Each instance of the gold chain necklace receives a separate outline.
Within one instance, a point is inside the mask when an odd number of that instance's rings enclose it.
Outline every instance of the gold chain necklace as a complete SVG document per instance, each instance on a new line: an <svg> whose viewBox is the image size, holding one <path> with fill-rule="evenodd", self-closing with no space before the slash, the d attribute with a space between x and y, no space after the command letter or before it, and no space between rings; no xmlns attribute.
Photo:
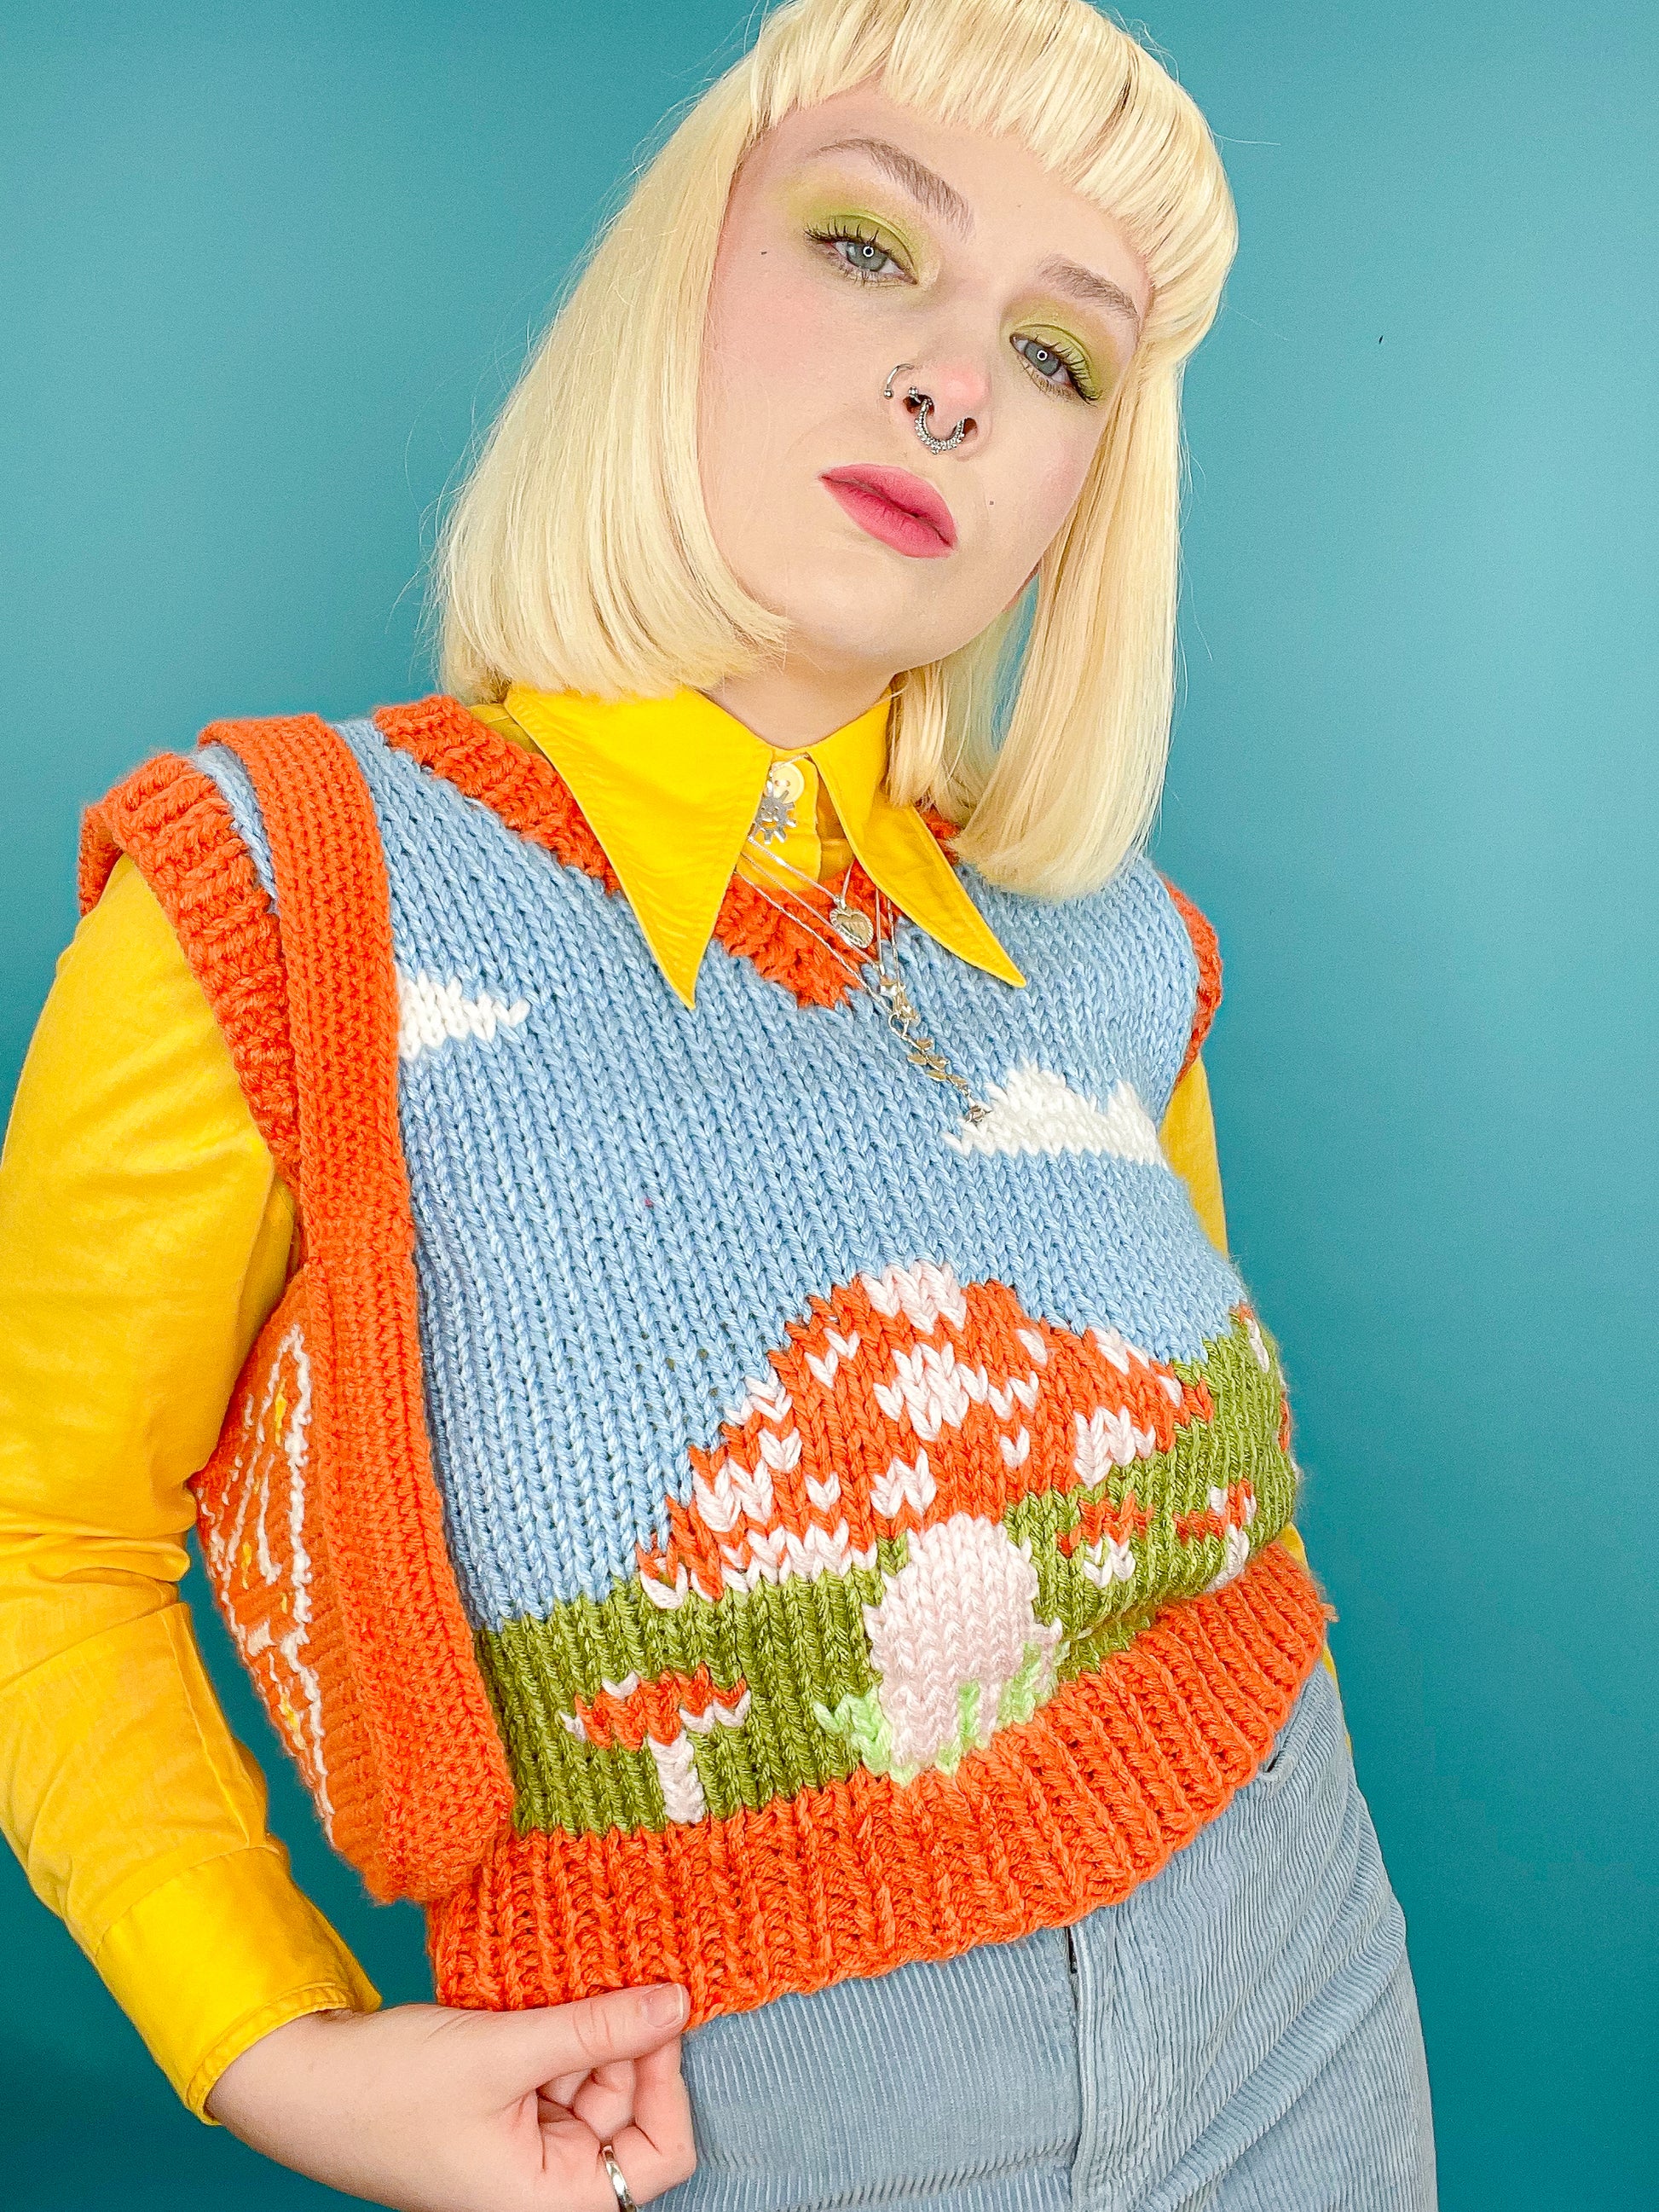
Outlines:
<svg viewBox="0 0 1659 2212"><path fill-rule="evenodd" d="M846 892L854 865L849 863L838 891L830 893L834 902L828 921L846 943L863 950L874 943L875 980L866 977L863 963L852 959L816 927L824 917L798 893L793 893L800 911L781 903L750 877L750 886L775 910L802 926L811 925L808 933L841 963L856 985L884 1008L890 1030L897 1036L908 1060L933 1079L953 1086L964 1100L964 1119L970 1126L982 1122L992 1110L951 1066L933 1038L921 1030L920 1015L900 975L885 964L882 939L883 894L872 878L876 921L847 904ZM744 841L750 855L816 884L817 880L775 853L767 852L753 836ZM788 890L789 886L777 880L776 888Z"/></svg>

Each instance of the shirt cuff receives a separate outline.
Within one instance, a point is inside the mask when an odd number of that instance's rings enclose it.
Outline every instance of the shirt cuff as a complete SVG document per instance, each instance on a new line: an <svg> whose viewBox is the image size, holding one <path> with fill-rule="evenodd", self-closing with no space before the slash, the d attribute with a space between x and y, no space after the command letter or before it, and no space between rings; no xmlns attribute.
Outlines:
<svg viewBox="0 0 1659 2212"><path fill-rule="evenodd" d="M262 2035L303 2013L334 2008L373 2011L381 2004L378 1993L336 1931L295 1885L281 1848L257 1844L211 1859L150 1891L111 1925L94 1954L94 1965L188 2109L212 2126L204 2102L223 2069Z"/></svg>

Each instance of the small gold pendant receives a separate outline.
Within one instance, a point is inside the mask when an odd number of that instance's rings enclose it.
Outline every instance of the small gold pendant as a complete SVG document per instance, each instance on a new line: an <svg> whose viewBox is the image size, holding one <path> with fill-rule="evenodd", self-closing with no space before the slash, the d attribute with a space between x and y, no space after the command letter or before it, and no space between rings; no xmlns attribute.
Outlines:
<svg viewBox="0 0 1659 2212"><path fill-rule="evenodd" d="M845 905L838 901L830 916L833 927L846 942L860 950L867 948L872 941L874 930L870 918L856 909Z"/></svg>

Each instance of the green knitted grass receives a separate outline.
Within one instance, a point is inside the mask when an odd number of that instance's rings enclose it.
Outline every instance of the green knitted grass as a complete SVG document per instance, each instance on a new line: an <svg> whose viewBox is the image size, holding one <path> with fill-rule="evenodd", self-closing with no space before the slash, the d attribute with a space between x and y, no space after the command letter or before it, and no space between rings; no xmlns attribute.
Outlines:
<svg viewBox="0 0 1659 2212"><path fill-rule="evenodd" d="M1285 1392L1276 1346L1262 1327L1237 1315L1195 1362L1170 1364L1180 1380L1208 1387L1215 1419L1177 1428L1172 1449L1139 1459L1091 1487L1031 1490L1011 1504L1000 1525L1035 1571L1034 1614L1053 1638L1035 1637L991 1697L977 1680L945 1681L938 1694L954 1702L954 1726L920 1762L896 1755L890 1686L874 1665L866 1608L876 1608L914 1554L908 1534L878 1542L877 1566L764 1583L712 1603L694 1590L673 1610L659 1609L631 1577L599 1603L584 1597L477 1638L477 1650L517 1782L516 1826L579 1832L664 1827L670 1819L659 1751L584 1741L567 1720L612 1686L707 1670L716 1692L749 1696L742 1721L685 1733L678 1758L708 1814L718 1818L845 1777L860 1764L903 1783L928 1764L950 1772L996 1729L1028 1720L1058 1687L1127 1648L1163 1606L1211 1588L1230 1562L1224 1534L1180 1534L1182 1517L1212 1514L1213 1493L1247 1483L1255 1502L1254 1517L1233 1537L1235 1571L1284 1529L1293 1510L1297 1468L1279 1440ZM1091 1502L1121 1509L1130 1491L1149 1524L1127 1540L1132 1573L1101 1583L1085 1571L1085 1548L1060 1548Z"/></svg>

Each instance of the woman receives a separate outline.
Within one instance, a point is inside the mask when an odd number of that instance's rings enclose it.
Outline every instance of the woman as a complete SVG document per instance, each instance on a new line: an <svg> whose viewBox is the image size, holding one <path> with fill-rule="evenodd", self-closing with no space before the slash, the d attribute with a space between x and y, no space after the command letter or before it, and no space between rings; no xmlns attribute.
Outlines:
<svg viewBox="0 0 1659 2212"><path fill-rule="evenodd" d="M507 407L447 522L440 578L446 695L352 723L226 724L135 772L88 819L82 923L33 1046L8 1148L9 1644L7 1829L194 2109L333 2186L402 2207L822 2205L915 2192L948 2204L1425 2206L1433 2194L1426 2089L1403 1937L1322 1668L1324 1611L1293 1539L1290 1413L1275 1348L1226 1258L1200 1048L1220 988L1209 926L1141 858L1169 737L1182 363L1212 321L1235 238L1226 184L1202 118L1146 52L1079 0L799 0L688 117L601 242ZM174 1590L194 1518L219 1601L335 1841L376 1893L426 1904L439 2004L387 2008L291 1882L253 1774L207 1692Z"/></svg>

